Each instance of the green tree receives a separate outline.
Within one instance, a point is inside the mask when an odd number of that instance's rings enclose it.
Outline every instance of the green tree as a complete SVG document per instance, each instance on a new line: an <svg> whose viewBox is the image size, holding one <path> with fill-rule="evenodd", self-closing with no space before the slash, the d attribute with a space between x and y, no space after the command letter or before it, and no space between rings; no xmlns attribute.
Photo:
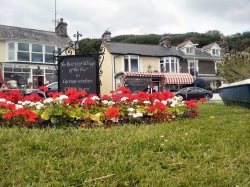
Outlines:
<svg viewBox="0 0 250 187"><path fill-rule="evenodd" d="M219 67L219 71L220 75L224 78L230 83L237 81L243 80L249 78L250 78L250 48L248 48L244 51L240 52L233 51L229 56L225 57Z"/></svg>

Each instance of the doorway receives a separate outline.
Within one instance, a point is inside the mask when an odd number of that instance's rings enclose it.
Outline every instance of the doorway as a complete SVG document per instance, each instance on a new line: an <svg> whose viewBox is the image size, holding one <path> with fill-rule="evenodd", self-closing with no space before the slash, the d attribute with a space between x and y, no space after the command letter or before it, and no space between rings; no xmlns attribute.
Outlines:
<svg viewBox="0 0 250 187"><path fill-rule="evenodd" d="M44 85L44 76L33 76L33 89L38 89L39 87Z"/></svg>

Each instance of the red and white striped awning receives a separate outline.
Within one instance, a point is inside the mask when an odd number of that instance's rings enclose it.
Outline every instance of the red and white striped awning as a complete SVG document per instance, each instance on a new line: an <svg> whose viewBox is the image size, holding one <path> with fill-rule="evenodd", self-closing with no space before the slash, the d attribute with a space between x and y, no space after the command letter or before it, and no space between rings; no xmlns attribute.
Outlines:
<svg viewBox="0 0 250 187"><path fill-rule="evenodd" d="M188 73L168 73L150 72L124 72L123 74L124 78L127 77L136 77L153 78L151 77L157 78L162 78L162 82L165 84L192 84L194 80L192 75Z"/></svg>

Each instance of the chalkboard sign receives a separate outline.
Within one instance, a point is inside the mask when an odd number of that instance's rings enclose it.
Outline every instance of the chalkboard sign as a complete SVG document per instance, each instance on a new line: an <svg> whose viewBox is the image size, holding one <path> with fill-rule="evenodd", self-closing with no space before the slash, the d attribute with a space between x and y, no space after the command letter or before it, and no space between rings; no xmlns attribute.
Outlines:
<svg viewBox="0 0 250 187"><path fill-rule="evenodd" d="M99 94L100 90L99 77L99 68L98 57L100 57L96 54L90 54L92 55L66 56L62 56L58 57L58 75L59 90L60 92L64 92L70 89L71 88L73 88L79 91L85 90L88 94Z"/></svg>
<svg viewBox="0 0 250 187"><path fill-rule="evenodd" d="M150 79L146 78L127 78L123 81L125 81L124 86L128 88L134 93L141 91L147 91L148 86L150 82Z"/></svg>

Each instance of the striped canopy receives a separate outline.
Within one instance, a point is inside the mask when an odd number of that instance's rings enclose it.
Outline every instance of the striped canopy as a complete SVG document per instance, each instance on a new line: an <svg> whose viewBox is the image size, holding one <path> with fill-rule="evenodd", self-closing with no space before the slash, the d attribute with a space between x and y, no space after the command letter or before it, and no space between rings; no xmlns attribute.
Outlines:
<svg viewBox="0 0 250 187"><path fill-rule="evenodd" d="M192 75L188 73L168 73L150 72L124 72L123 76L126 77L136 77L153 78L162 78L162 82L165 84L192 84L194 80Z"/></svg>

